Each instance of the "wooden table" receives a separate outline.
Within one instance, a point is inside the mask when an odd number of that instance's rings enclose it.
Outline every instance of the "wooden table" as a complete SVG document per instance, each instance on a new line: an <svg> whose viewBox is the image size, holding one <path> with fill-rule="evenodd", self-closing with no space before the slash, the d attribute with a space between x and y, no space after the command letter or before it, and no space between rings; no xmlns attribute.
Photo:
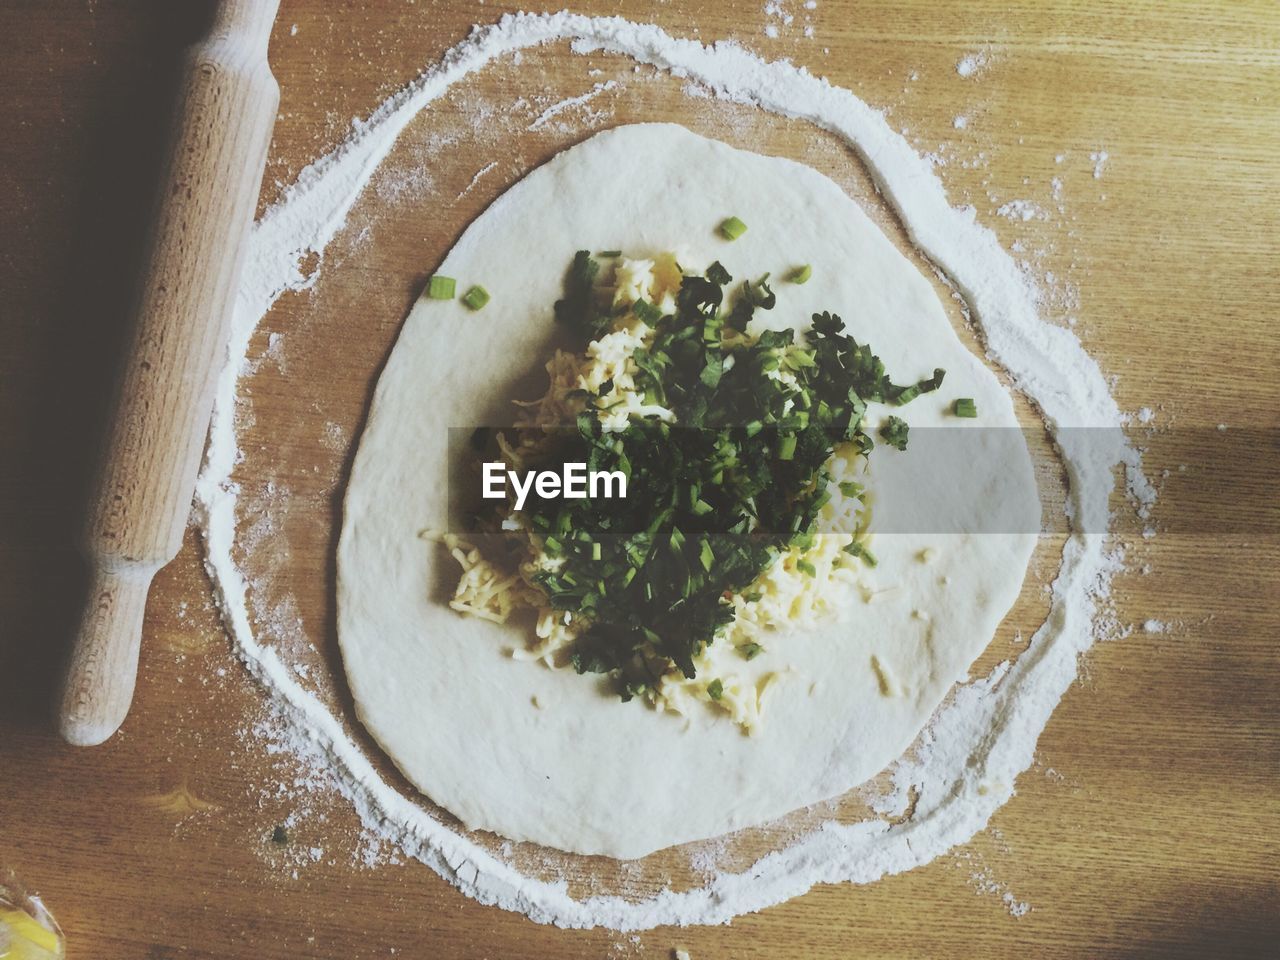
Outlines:
<svg viewBox="0 0 1280 960"><path fill-rule="evenodd" d="M924 868L865 887L826 887L726 927L622 933L554 929L471 901L422 866L370 848L351 809L288 754L273 753L262 690L236 661L213 606L196 533L152 591L136 706L122 733L103 748L76 751L57 742L47 720L51 684L74 618L83 576L70 544L145 217L179 46L200 33L201 5L11 1L0 12L4 133L0 148L0 248L4 261L4 346L0 360L0 858L43 895L67 930L72 957L666 957L677 944L697 957L1006 956L1259 956L1280 937L1280 707L1275 494L1280 230L1280 14L1270 2L1209 5L872 2L782 3L792 23L758 4L583 3L582 9L656 22L678 35L737 39L770 57L790 57L888 110L922 150L941 152L947 189L1055 281L1049 314L1074 326L1109 375L1123 408L1154 410L1147 465L1162 487L1155 539L1126 538L1134 572L1116 580L1116 619L1138 630L1091 650L1012 800L974 841ZM275 477L278 488L251 491L266 520L254 541L297 610L264 602L257 614L284 638L330 629L327 574L337 495L372 382L412 296L462 226L508 183L564 143L563 131L502 146L503 114L525 118L614 75L625 81L574 118L587 129L674 112L695 125L714 121L776 153L832 152L784 122L757 127L749 109L695 103L671 83L600 56L590 64L556 49L481 73L408 130L394 169L374 184L386 216L354 225L324 268L332 288L281 302L253 345L262 362L249 387L258 422L243 433L250 478ZM284 94L262 204L374 107L501 4L284 1L270 55ZM1047 218L999 215L1003 203L1034 201ZM989 62L966 80L956 63L977 51ZM463 193L491 153L500 166ZM272 844L273 825L288 822L290 843ZM489 146L446 144L449 131ZM494 119L473 130L486 103Z"/></svg>

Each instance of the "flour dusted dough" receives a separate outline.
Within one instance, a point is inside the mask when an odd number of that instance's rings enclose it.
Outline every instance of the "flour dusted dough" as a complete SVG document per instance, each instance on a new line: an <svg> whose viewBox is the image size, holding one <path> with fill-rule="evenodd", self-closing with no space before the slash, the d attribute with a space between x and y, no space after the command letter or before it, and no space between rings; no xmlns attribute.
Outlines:
<svg viewBox="0 0 1280 960"><path fill-rule="evenodd" d="M803 164L741 151L665 123L618 127L569 149L513 186L468 228L437 272L457 278L460 292L479 282L493 295L484 311L471 313L458 301L418 301L380 379L352 472L338 557L338 639L360 719L409 780L468 826L577 853L628 858L763 822L846 791L874 775L900 754L989 640L1020 590L1039 515L1029 456L1017 430L981 430L1016 426L1012 403L998 381L958 340L930 285L835 183ZM810 630L780 631L750 668L758 673L786 669L766 697L764 729L750 739L724 714L711 709L687 719L618 701L598 679L512 659L505 651L525 643L529 623L496 624L455 613L446 604L458 574L456 562L419 532L447 527L447 486L465 476L448 455L449 427L511 423L510 400L540 395L546 384L541 368L557 342L550 306L561 294L564 269L577 249L622 249L633 256L677 249L697 269L717 259L739 280L811 262L814 276L803 286L778 282L779 306L764 317L770 325L805 327L814 310L838 311L855 337L870 342L898 383L947 368L945 388L896 411L914 428L906 454L880 446L871 456L876 515L890 530L872 544L881 562L843 597L844 614ZM923 426L979 428L962 462L937 470ZM975 398L981 418L958 424L947 410L961 395ZM729 214L742 218L750 230L732 244L714 229ZM943 524L918 510L948 503Z"/></svg>

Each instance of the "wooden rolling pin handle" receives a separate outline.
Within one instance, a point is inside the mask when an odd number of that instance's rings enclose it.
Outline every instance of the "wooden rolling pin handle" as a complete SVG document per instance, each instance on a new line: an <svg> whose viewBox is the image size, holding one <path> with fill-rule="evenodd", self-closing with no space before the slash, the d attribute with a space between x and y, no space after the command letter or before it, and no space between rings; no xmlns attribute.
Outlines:
<svg viewBox="0 0 1280 960"><path fill-rule="evenodd" d="M143 621L149 589L159 567L154 565L129 565L112 570L98 565L93 571L88 598L78 636L73 668L69 670L61 708L61 733L72 745L87 746L103 742L119 728L128 713L135 685Z"/></svg>
<svg viewBox="0 0 1280 960"><path fill-rule="evenodd" d="M257 200L280 95L265 56L279 0L221 0L208 36L188 52L175 126L137 303L133 338L119 382L97 490L91 504L83 549L91 564L91 593L72 652L59 707L59 728L66 741L80 746L100 743L116 731L127 712L135 685L143 616L150 581L180 550L211 413L217 374L226 355L234 295Z"/></svg>

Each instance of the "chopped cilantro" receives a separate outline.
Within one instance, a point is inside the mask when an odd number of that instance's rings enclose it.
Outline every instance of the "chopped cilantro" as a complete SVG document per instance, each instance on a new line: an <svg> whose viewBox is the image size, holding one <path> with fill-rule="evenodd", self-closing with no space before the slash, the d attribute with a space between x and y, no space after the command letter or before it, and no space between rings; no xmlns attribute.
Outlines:
<svg viewBox="0 0 1280 960"><path fill-rule="evenodd" d="M908 424L898 416L889 416L886 421L879 429L879 436L888 444L899 450L905 450L907 445L909 429Z"/></svg>

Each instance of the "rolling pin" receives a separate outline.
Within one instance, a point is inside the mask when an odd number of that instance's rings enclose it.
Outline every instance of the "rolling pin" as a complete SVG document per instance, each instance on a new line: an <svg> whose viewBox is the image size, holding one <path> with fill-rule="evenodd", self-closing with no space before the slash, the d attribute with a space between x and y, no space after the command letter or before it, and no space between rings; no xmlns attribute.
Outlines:
<svg viewBox="0 0 1280 960"><path fill-rule="evenodd" d="M233 305L279 101L279 89L267 62L268 42L280 0L220 0L208 35L187 52L172 137L135 307L133 336L116 389L113 418L105 439L97 486L90 503L82 547L90 566L89 592L59 699L58 724L63 738L75 745L101 744L119 728L129 709L135 685L146 599L155 574L176 556L181 546L212 411L216 379L228 344Z"/></svg>

